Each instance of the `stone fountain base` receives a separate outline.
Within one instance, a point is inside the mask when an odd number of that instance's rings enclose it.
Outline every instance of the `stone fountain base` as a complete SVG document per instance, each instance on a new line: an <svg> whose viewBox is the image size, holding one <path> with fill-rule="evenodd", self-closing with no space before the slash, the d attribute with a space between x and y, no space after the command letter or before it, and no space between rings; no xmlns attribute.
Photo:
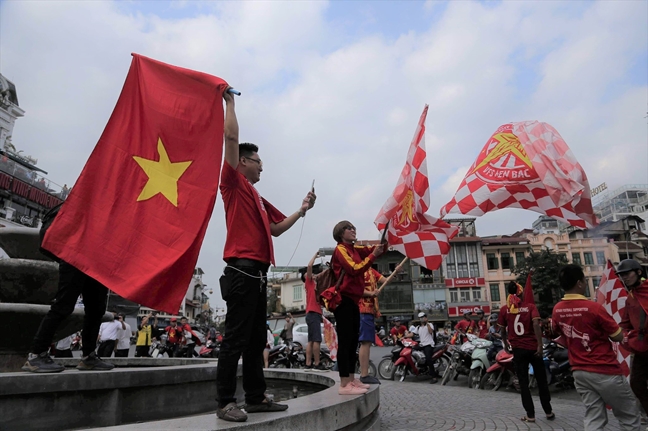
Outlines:
<svg viewBox="0 0 648 431"><path fill-rule="evenodd" d="M152 430L212 430L217 429L291 430L298 429L345 430L379 430L379 391L377 385L363 396L341 396L337 394L338 375L333 372L323 374L307 373L302 370L265 369L266 378L284 380L299 385L303 382L319 385L324 389L314 394L286 401L290 408L286 412L251 414L246 423L232 423L219 420L215 416L216 398L215 381L217 360L185 359L112 358L111 361L119 367L107 372L82 372L71 369L58 374L7 373L0 375L0 409L3 413L2 422L3 431L19 430L24 431L46 429L53 431L67 429ZM71 366L78 364L78 359L56 360Z"/></svg>

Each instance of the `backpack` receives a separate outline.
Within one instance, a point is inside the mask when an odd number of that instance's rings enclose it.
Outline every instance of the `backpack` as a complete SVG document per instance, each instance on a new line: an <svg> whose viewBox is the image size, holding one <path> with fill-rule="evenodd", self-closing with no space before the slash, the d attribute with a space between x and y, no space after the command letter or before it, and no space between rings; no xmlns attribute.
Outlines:
<svg viewBox="0 0 648 431"><path fill-rule="evenodd" d="M315 295L317 300L320 305L324 305L322 300L321 295L324 291L330 287L335 286L337 282L334 271L329 267L320 273L313 277L315 284Z"/></svg>
<svg viewBox="0 0 648 431"><path fill-rule="evenodd" d="M49 229L59 211L63 204L64 203L60 203L47 211L44 215L42 219L42 225L40 229L39 234L41 246L38 250L43 254L56 262L62 262L59 258L50 252L42 248L42 243L47 230Z"/></svg>

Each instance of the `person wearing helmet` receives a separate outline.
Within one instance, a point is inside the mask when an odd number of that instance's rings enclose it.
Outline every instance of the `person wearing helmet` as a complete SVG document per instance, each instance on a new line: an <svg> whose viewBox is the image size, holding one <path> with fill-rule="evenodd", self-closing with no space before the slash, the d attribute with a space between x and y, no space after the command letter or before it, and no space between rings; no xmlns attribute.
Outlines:
<svg viewBox="0 0 648 431"><path fill-rule="evenodd" d="M478 309L476 312L478 319L475 323L475 332L479 338L486 339L488 334L488 323L485 317L484 311L482 309Z"/></svg>
<svg viewBox="0 0 648 431"><path fill-rule="evenodd" d="M639 262L632 259L624 259L617 267L616 272L625 285L629 292L626 301L625 307L620 310L622 319L618 326L628 331L627 337L629 341L623 345L634 353L630 374L630 385L635 395L639 400L644 410L648 413L648 320L647 316L648 310L648 282L641 279L646 276Z"/></svg>
<svg viewBox="0 0 648 431"><path fill-rule="evenodd" d="M472 311L467 310L463 313L464 319L456 324L455 330L461 334L461 342L463 343L467 341L466 334L475 332L475 322L471 318Z"/></svg>
<svg viewBox="0 0 648 431"><path fill-rule="evenodd" d="M437 383L439 375L434 367L434 363L432 359L435 343L435 330L433 324L428 321L427 316L425 312L421 312L417 315L421 322L418 326L414 327L412 332L419 335L420 343L426 358L426 362L428 366L428 373L431 378L430 383Z"/></svg>

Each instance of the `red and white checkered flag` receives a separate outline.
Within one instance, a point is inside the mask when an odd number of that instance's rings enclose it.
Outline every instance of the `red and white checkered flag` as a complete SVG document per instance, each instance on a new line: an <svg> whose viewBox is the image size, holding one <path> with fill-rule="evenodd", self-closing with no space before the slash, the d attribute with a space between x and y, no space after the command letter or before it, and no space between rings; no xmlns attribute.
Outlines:
<svg viewBox="0 0 648 431"><path fill-rule="evenodd" d="M387 239L390 246L424 267L431 270L439 268L445 255L449 252L450 248L449 240L457 234L458 228L432 216L425 214L429 206L429 185L427 173L426 154L424 134L428 106L426 105L421 116L415 133L409 149L406 162L394 191L380 211L374 222L378 229L382 231L390 220Z"/></svg>
<svg viewBox="0 0 648 431"><path fill-rule="evenodd" d="M610 260L607 260L607 267L602 276L599 287L596 294L596 301L604 306L604 307L617 323L620 323L622 319L620 311L625 307L627 296L627 292L622 282L618 277ZM630 358L630 353L626 350L620 347L619 343L612 342L625 376L629 376Z"/></svg>
<svg viewBox="0 0 648 431"><path fill-rule="evenodd" d="M462 181L454 197L441 210L441 216L451 213L456 213L479 216L491 211L506 208L520 208L534 211L582 228L590 228L598 224L592 208L590 189L586 174L565 142L554 128L548 124L536 121L526 121L501 125L488 141Z"/></svg>

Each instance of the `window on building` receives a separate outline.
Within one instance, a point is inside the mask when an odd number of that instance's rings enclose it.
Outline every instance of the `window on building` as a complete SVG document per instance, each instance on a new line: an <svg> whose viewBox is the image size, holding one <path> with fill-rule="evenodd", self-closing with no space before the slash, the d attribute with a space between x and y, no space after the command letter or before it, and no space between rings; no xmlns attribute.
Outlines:
<svg viewBox="0 0 648 431"><path fill-rule="evenodd" d="M418 280L421 276L421 267L417 265L413 265L412 268L412 275L415 280Z"/></svg>
<svg viewBox="0 0 648 431"><path fill-rule="evenodd" d="M525 260L525 256L524 252L517 252L515 253L516 259L516 264L519 265Z"/></svg>
<svg viewBox="0 0 648 431"><path fill-rule="evenodd" d="M469 263L470 276L473 277L478 277L479 275L479 267L478 263L474 262L476 263Z"/></svg>
<svg viewBox="0 0 648 431"><path fill-rule="evenodd" d="M580 265L582 265L581 257L580 253L576 253L572 252L572 260L573 264Z"/></svg>
<svg viewBox="0 0 648 431"><path fill-rule="evenodd" d="M295 285L297 286L293 286L293 302L297 302L302 300L303 285Z"/></svg>
<svg viewBox="0 0 648 431"><path fill-rule="evenodd" d="M596 256L597 264L600 265L604 265L606 264L606 260L604 251L596 251Z"/></svg>
<svg viewBox="0 0 648 431"><path fill-rule="evenodd" d="M499 284L490 284L490 288L491 300L493 302L497 302L501 300L500 297L500 293Z"/></svg>
<svg viewBox="0 0 648 431"><path fill-rule="evenodd" d="M458 263L457 268L457 273L458 277L463 278L469 277L468 267L468 263Z"/></svg>
<svg viewBox="0 0 648 431"><path fill-rule="evenodd" d="M591 252L584 252L583 254L585 265L593 265L594 263L593 256Z"/></svg>
<svg viewBox="0 0 648 431"><path fill-rule="evenodd" d="M585 292L585 296L589 298L591 295L590 290L590 286L589 279L586 279L586 285Z"/></svg>
<svg viewBox="0 0 648 431"><path fill-rule="evenodd" d="M449 289L450 297L450 301L451 303L455 303L459 302L458 290L456 289Z"/></svg>
<svg viewBox="0 0 648 431"><path fill-rule="evenodd" d="M473 301L481 301L481 288L472 288L472 297Z"/></svg>
<svg viewBox="0 0 648 431"><path fill-rule="evenodd" d="M457 271L455 253L455 247L453 246L446 258L446 265L448 278L456 278L457 276Z"/></svg>
<svg viewBox="0 0 648 431"><path fill-rule="evenodd" d="M593 286L595 290L599 288L600 287L601 277L599 276L595 276L597 277L593 277Z"/></svg>
<svg viewBox="0 0 648 431"><path fill-rule="evenodd" d="M470 302L470 289L464 289L460 291L460 294L461 302Z"/></svg>
<svg viewBox="0 0 648 431"><path fill-rule="evenodd" d="M487 266L488 270L495 270L499 269L498 260L494 253L488 253L486 254L487 260Z"/></svg>
<svg viewBox="0 0 648 431"><path fill-rule="evenodd" d="M512 265L512 260L510 256L510 253L501 253L501 263L502 269L511 269Z"/></svg>
<svg viewBox="0 0 648 431"><path fill-rule="evenodd" d="M477 247L474 243L467 246L468 255L469 273L469 277L479 277L479 257L477 251Z"/></svg>

